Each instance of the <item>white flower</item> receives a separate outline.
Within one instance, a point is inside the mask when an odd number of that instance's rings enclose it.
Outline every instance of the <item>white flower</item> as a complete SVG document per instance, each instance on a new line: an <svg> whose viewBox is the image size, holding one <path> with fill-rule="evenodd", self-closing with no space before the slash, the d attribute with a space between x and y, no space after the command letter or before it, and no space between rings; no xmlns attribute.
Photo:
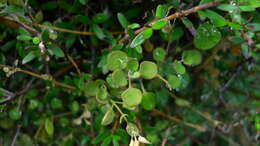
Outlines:
<svg viewBox="0 0 260 146"><path fill-rule="evenodd" d="M138 146L141 144L139 143L150 144L152 143L148 141L145 137L139 136L137 137L139 138L133 137L131 137L131 140L129 146Z"/></svg>

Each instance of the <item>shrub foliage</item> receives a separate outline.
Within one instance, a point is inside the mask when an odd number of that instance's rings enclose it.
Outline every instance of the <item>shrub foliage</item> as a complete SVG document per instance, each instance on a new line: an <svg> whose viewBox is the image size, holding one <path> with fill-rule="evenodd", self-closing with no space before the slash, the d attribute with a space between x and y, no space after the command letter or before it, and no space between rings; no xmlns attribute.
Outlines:
<svg viewBox="0 0 260 146"><path fill-rule="evenodd" d="M255 145L259 144L260 130L259 102L260 96L260 82L259 78L260 66L260 23L259 0L117 0L47 0L43 1L33 0L0 0L0 76L0 145L19 145L23 146L38 145L88 145L117 146L122 145L137 146L145 144L156 145Z"/></svg>

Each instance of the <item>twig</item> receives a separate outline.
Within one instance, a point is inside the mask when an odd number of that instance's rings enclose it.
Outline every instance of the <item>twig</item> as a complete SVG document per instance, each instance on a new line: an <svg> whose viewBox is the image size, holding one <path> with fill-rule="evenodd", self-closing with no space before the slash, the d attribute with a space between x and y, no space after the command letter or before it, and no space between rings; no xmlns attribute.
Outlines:
<svg viewBox="0 0 260 146"><path fill-rule="evenodd" d="M176 117L171 116L163 112L156 109L153 109L152 112L156 114L169 119L176 122L181 123L187 126L195 129L199 131L203 131L203 132L207 130L206 128L199 125L194 124L190 123L187 122L180 119Z"/></svg>
<svg viewBox="0 0 260 146"><path fill-rule="evenodd" d="M14 96L15 94L3 88L0 88L0 95L1 95L7 98L8 99Z"/></svg>
<svg viewBox="0 0 260 146"><path fill-rule="evenodd" d="M187 10L180 11L168 16L169 17L166 17L158 20L167 20L167 21L186 16L190 14L195 13L198 11L210 8L215 6L219 4L221 2L219 1L212 1L214 2L209 2L209 3L197 6ZM143 31L145 28L146 30L146 26L145 26L141 28L136 30L134 33L136 35ZM127 34L125 37L120 40L119 39L119 43L122 43L129 39L129 37ZM147 25L154 23L154 21L150 21L152 22L148 22Z"/></svg>
<svg viewBox="0 0 260 146"><path fill-rule="evenodd" d="M21 127L22 126L18 125L15 135L12 141L11 146L15 146L16 141L18 136L20 132Z"/></svg>
<svg viewBox="0 0 260 146"><path fill-rule="evenodd" d="M171 86L168 81L161 76L162 75L157 74L156 77L157 77L166 84L167 87L171 90L172 87Z"/></svg>
<svg viewBox="0 0 260 146"><path fill-rule="evenodd" d="M48 75L43 74L39 74L25 70L18 68L5 65L0 64L0 68L8 68L10 70L14 70L16 72L22 72L26 74L30 75L34 77L40 78L41 79L50 81L56 85L72 90L77 89L74 86L68 85L57 81L50 76Z"/></svg>
<svg viewBox="0 0 260 146"><path fill-rule="evenodd" d="M11 101L24 94L31 89L33 81L34 81L34 78L32 79L27 83L26 87L22 89L22 90L17 93L12 93L14 94L5 100L3 101L0 101L0 105L5 104Z"/></svg>
<svg viewBox="0 0 260 146"><path fill-rule="evenodd" d="M78 74L81 75L81 72L77 64L70 55L67 54L67 56L70 61L74 67L75 67Z"/></svg>
<svg viewBox="0 0 260 146"><path fill-rule="evenodd" d="M161 146L165 146L167 142L171 129L171 127L167 128L167 129L165 133L165 136L162 141Z"/></svg>
<svg viewBox="0 0 260 146"><path fill-rule="evenodd" d="M230 78L223 86L223 87L220 88L219 91L222 92L227 89L234 80L237 75L239 74L242 69L242 66L239 66L236 71Z"/></svg>
<svg viewBox="0 0 260 146"><path fill-rule="evenodd" d="M79 31L67 29L57 27L53 26L48 26L40 24L31 24L36 27L48 29L57 31L62 32L74 34L83 35L95 35L95 33L93 32ZM114 35L125 34L125 32L110 32Z"/></svg>
<svg viewBox="0 0 260 146"><path fill-rule="evenodd" d="M254 49L255 47L255 43L252 38L249 37L245 30L241 30L240 32L242 37L247 43L247 45L250 47L248 48Z"/></svg>

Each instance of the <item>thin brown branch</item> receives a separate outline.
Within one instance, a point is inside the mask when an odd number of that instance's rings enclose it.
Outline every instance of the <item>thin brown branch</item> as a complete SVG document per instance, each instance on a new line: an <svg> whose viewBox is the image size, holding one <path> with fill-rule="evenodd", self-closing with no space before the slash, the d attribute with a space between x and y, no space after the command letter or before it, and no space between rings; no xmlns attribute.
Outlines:
<svg viewBox="0 0 260 146"><path fill-rule="evenodd" d="M166 21L172 20L178 18L184 17L190 14L195 13L198 11L210 8L215 6L221 3L219 2L221 1L212 1L214 2L210 2L206 4L201 5L191 8L190 9L177 12L164 18L158 20L168 20ZM143 31L145 28L146 30L146 26L145 26L141 28L136 30L134 33L136 35ZM119 39L119 43L122 43L129 39L129 37L127 34L125 37L120 40ZM150 21L152 22L148 22L147 25L154 23L154 21ZM156 21L158 21L157 19Z"/></svg>
<svg viewBox="0 0 260 146"><path fill-rule="evenodd" d="M69 33L73 34L84 35L95 35L95 33L93 32L80 31L67 29L62 28L53 26L48 26L40 24L33 24L33 26L41 28L49 29L61 32ZM125 34L125 32L110 32L114 35Z"/></svg>
<svg viewBox="0 0 260 146"><path fill-rule="evenodd" d="M39 74L25 70L22 69L9 66L0 64L0 68L8 68L8 69L13 71L16 72L22 72L24 73L32 76L35 77L45 80L47 80L58 86L72 90L77 89L74 86L68 85L57 81L50 76L48 75L43 74Z"/></svg>
<svg viewBox="0 0 260 146"><path fill-rule="evenodd" d="M15 144L17 140L17 138L20 132L21 127L22 126L18 125L15 135L12 141L11 146L15 146L17 144Z"/></svg>
<svg viewBox="0 0 260 146"><path fill-rule="evenodd" d="M152 111L153 113L161 116L168 119L176 122L181 123L187 126L195 129L199 131L204 131L208 130L206 128L196 124L189 123L178 118L167 114L163 112L156 109L153 109Z"/></svg>

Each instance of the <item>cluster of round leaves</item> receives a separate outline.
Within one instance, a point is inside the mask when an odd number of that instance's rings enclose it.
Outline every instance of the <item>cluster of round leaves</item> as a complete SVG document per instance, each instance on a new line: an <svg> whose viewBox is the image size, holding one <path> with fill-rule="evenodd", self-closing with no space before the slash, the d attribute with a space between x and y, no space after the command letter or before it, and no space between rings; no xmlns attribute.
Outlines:
<svg viewBox="0 0 260 146"><path fill-rule="evenodd" d="M125 52L119 50L110 52L108 55L107 58L107 69L112 72L106 76L106 81L99 79L94 81L90 81L85 84L85 96L89 96L96 97L97 101L103 104L109 103L110 96L116 96L120 97L123 103L123 107L131 110L135 109L141 102L144 109L150 110L155 107L155 95L152 93L144 93L139 89L134 87L130 87L126 88L128 84L129 80L135 79L140 77L144 79L152 79L156 77L158 73L158 68L156 63L149 61L143 61L139 64L138 60L133 58L129 58ZM114 111L112 110L108 110L110 114ZM103 122L105 125L110 122L105 121L107 122ZM145 100L145 102L141 101ZM112 120L107 120L110 121Z"/></svg>
<svg viewBox="0 0 260 146"><path fill-rule="evenodd" d="M126 53L120 50L116 50L111 52L107 55L106 66L109 71L112 71L106 76L106 81L102 80L90 81L86 84L85 96L95 96L98 102L105 104L105 103L109 103L109 96L115 96L120 97L123 102L123 107L132 110L136 108L140 103L144 109L149 110L153 109L155 106L155 96L153 93L149 92L142 93L141 89L129 86L127 89L126 87L132 79L140 78L147 79L152 79L159 75L158 72L158 67L156 63L149 61L142 61L139 65L139 61L137 59L128 57ZM186 71L184 64L188 66L195 66L200 64L202 60L202 55L200 51L195 49L190 50L186 50L182 51L181 60L174 60L171 66L176 73L167 75L167 80L170 86L169 88L174 89L181 87L181 75L185 75ZM221 38L220 32L211 24L206 23L199 26L196 35L194 39L194 43L195 47L201 50L207 50L213 47L218 43ZM131 43L130 47L140 51L142 50L141 45L145 40L152 36L153 30L161 29L166 25L167 21L158 21L152 24L151 23L151 28L146 29L135 37ZM160 63L164 61L166 57L167 53L163 48L159 47L153 50L153 58L156 62ZM114 113L113 108L110 108L105 115L102 123L106 125L113 121ZM113 89L121 89L117 91Z"/></svg>

